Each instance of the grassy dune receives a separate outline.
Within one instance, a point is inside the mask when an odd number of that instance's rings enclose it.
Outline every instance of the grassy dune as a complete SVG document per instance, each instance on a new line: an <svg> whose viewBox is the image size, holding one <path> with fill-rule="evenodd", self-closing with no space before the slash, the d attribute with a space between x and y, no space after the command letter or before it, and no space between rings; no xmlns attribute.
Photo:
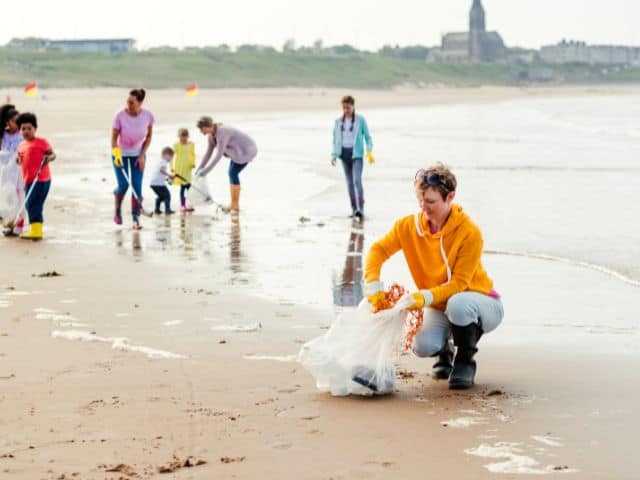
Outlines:
<svg viewBox="0 0 640 480"><path fill-rule="evenodd" d="M280 53L273 50L246 50L227 52L212 48L178 50L167 48L112 55L66 53L57 51L30 51L6 48L0 48L0 86L21 86L36 79L44 87L89 87L122 86L141 83L154 88L182 87L195 81L202 87L216 88L231 87L279 87L283 86L318 87L388 88L407 83L418 85L441 84L457 86L490 85L515 85L518 71L528 68L504 64L482 64L428 63L421 60L386 57L378 54L358 53L347 55L321 55L302 51ZM575 65L549 67L556 73L557 83L637 82L640 78L640 68L605 72L601 68Z"/></svg>

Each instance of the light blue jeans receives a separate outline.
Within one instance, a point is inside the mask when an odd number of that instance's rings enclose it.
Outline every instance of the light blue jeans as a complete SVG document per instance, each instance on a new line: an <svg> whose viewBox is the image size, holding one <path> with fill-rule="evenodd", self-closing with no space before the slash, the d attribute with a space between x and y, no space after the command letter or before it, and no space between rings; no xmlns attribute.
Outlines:
<svg viewBox="0 0 640 480"><path fill-rule="evenodd" d="M362 182L363 164L363 158L353 158L353 149L347 148L343 148L341 156L342 163L347 183L350 200L353 214L357 212L364 213L364 195Z"/></svg>
<svg viewBox="0 0 640 480"><path fill-rule="evenodd" d="M415 337L413 351L418 357L432 357L437 355L443 347L448 338L452 324L457 326L464 327L474 323L479 323L484 334L488 333L496 329L503 319L504 313L502 301L476 292L462 292L451 297L448 302L445 313L432 308L424 308L424 322L422 327Z"/></svg>

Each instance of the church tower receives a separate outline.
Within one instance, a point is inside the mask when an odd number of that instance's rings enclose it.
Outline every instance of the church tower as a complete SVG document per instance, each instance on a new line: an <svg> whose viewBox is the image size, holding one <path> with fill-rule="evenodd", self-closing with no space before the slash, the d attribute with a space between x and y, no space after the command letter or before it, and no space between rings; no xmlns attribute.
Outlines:
<svg viewBox="0 0 640 480"><path fill-rule="evenodd" d="M484 35L486 31L485 16L485 12L480 0L474 0L470 13L469 24L469 60L476 62L484 60L483 43Z"/></svg>
<svg viewBox="0 0 640 480"><path fill-rule="evenodd" d="M485 11L481 3L481 0L474 0L470 13L470 17L469 30L471 32L475 31L484 32L486 31L485 20Z"/></svg>

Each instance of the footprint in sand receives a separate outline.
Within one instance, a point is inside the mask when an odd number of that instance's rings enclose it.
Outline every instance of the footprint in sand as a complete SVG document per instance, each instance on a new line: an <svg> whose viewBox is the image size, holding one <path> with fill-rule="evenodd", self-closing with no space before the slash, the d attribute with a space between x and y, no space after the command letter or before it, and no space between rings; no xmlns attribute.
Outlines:
<svg viewBox="0 0 640 480"><path fill-rule="evenodd" d="M300 389L298 388L284 388L286 389L281 389L277 390L277 393L282 393L291 394L296 392Z"/></svg>
<svg viewBox="0 0 640 480"><path fill-rule="evenodd" d="M287 450L289 449L294 445L288 442L275 442L270 445L270 447L279 450Z"/></svg>
<svg viewBox="0 0 640 480"><path fill-rule="evenodd" d="M394 462L386 461L379 462L377 461L370 461L365 463L364 465L375 465L380 466L384 468L390 468L394 466L395 464Z"/></svg>

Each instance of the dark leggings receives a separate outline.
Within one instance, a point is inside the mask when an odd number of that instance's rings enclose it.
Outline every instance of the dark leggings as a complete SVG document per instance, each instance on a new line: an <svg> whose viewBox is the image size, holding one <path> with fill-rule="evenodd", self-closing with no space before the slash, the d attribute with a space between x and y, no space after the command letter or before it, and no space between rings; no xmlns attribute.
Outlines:
<svg viewBox="0 0 640 480"><path fill-rule="evenodd" d="M152 186L151 187L154 192L157 196L155 203L155 212L159 214L161 204L164 203L165 207L165 213L171 212L170 203L171 199L171 195L169 189L165 186Z"/></svg>
<svg viewBox="0 0 640 480"><path fill-rule="evenodd" d="M192 184L181 184L180 187L180 198L181 206L184 207L186 206L186 192L190 189L191 185Z"/></svg>
<svg viewBox="0 0 640 480"><path fill-rule="evenodd" d="M27 194L33 185L33 190L26 203L26 209L28 213L29 223L43 223L43 209L50 187L51 181L31 183L25 186Z"/></svg>
<svg viewBox="0 0 640 480"><path fill-rule="evenodd" d="M240 181L239 176L240 172L248 165L247 163L243 164L238 164L231 160L230 163L228 172L231 185L240 185Z"/></svg>

